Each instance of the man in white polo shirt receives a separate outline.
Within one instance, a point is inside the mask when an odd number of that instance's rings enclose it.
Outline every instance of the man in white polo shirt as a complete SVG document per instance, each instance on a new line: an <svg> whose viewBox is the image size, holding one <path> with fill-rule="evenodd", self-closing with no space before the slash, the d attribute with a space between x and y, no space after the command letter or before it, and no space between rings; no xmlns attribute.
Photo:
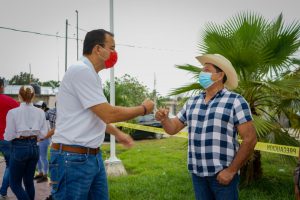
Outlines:
<svg viewBox="0 0 300 200"><path fill-rule="evenodd" d="M131 146L133 142L131 138L118 129L109 124L115 122L128 120L140 115L144 115L153 112L154 103L150 100L145 100L140 106L130 107L111 106L107 101L103 93L102 84L97 72L108 68L113 67L117 60L117 56L113 34L101 29L88 32L85 37L83 51L83 57L76 63L69 67L61 83L57 101L57 116L55 133L52 138L50 168L52 187L52 197L57 200L76 199L84 200L87 199L95 199L108 200L108 191L106 174L99 148L104 139L105 131L114 135L118 141L126 146Z"/></svg>

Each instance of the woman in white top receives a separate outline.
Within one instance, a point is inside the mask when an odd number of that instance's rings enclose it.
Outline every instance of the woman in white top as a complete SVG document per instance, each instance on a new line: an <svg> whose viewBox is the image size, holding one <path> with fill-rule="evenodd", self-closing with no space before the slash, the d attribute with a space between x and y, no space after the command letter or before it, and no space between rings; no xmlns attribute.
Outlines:
<svg viewBox="0 0 300 200"><path fill-rule="evenodd" d="M22 86L19 91L19 98L21 102L20 107L10 110L7 115L7 123L4 135L4 140L12 141L10 161L10 187L18 199L23 200L34 200L35 192L33 179L36 165L39 158L39 149L37 145L37 140L45 137L47 133L48 129L44 112L40 109L33 106L32 101L34 97L34 89L30 86ZM25 191L22 186L22 179L25 187Z"/></svg>

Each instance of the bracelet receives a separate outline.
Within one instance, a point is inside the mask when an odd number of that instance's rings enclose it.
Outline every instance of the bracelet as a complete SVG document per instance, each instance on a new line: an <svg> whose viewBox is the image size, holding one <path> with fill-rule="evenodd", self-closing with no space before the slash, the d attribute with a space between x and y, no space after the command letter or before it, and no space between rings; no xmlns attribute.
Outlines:
<svg viewBox="0 0 300 200"><path fill-rule="evenodd" d="M146 106L142 104L141 106L142 106L144 110L144 114L142 115L146 115L147 111Z"/></svg>

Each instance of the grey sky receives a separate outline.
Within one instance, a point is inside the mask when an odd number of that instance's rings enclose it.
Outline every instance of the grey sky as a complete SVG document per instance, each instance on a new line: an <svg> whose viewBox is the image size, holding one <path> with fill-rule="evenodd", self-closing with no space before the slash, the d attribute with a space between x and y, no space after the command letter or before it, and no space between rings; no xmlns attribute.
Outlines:
<svg viewBox="0 0 300 200"><path fill-rule="evenodd" d="M173 66L187 63L199 66L195 58L198 54L197 46L200 41L200 34L207 22L223 23L227 19L242 11L253 11L262 15L271 20L283 12L284 20L289 23L296 19L300 21L300 0L277 1L265 0L232 0L222 1L213 0L209 1L197 0L114 0L115 7L114 14L114 31L119 59L115 69L115 75L119 77L126 73L136 77L151 89L153 89L153 77L155 72L157 79L157 89L160 94L165 95L173 88L183 85L189 81L190 76ZM79 10L79 27L85 30L103 28L109 30L109 0L30 0L23 1L9 0L0 0L0 26L51 34L65 36L65 20L69 19L69 37L76 37L76 15L75 10ZM31 64L32 73L43 81L58 79L58 62L59 64L59 78L62 79L64 72L64 63L65 39L23 33L0 29L1 75L8 78L23 71L29 72L29 64ZM76 40L68 40L68 63L70 64L76 60ZM99 73L103 80L109 80L109 69ZM79 30L79 38L83 39L86 32ZM79 41L79 54L82 54L82 41Z"/></svg>

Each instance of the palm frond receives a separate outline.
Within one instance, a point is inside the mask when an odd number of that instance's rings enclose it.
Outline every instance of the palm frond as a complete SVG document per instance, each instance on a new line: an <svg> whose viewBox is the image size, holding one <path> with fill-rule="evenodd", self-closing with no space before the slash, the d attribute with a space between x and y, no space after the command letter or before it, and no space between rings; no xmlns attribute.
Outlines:
<svg viewBox="0 0 300 200"><path fill-rule="evenodd" d="M277 129L278 127L279 126L270 121L258 116L254 115L253 116L253 120L256 131L258 138L263 138L271 132Z"/></svg>
<svg viewBox="0 0 300 200"><path fill-rule="evenodd" d="M203 90L198 83L190 83L192 84L187 84L181 87L170 90L172 91L167 95L170 96L181 94L188 93L193 94L198 93Z"/></svg>
<svg viewBox="0 0 300 200"><path fill-rule="evenodd" d="M191 65L187 64L188 65L176 65L175 67L182 70L186 71L191 74L192 74L194 79L197 79L199 75L200 72L202 71L201 68Z"/></svg>

